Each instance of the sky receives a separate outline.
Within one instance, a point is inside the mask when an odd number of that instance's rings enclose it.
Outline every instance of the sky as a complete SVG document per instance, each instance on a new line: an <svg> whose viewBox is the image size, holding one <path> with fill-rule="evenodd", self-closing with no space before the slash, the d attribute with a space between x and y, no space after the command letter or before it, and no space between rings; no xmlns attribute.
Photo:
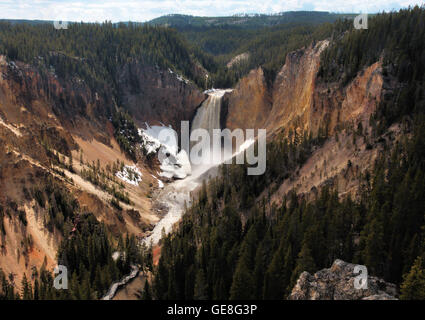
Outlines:
<svg viewBox="0 0 425 320"><path fill-rule="evenodd" d="M376 12L396 10L407 7L410 5L423 4L424 0L417 1L413 0L329 0L322 1L308 0L176 0L84 0L0 0L0 19L22 19L59 20L93 22L101 22L108 20L113 22L124 21L134 21L143 22L167 14L184 14L200 16L227 16L240 13L264 13L268 14L286 11L297 11L302 10L315 11L376 13Z"/></svg>

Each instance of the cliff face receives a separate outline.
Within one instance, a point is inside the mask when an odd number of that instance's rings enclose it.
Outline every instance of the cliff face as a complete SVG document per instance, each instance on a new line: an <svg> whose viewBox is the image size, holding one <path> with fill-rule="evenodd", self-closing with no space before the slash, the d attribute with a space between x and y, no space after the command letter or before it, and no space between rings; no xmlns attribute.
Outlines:
<svg viewBox="0 0 425 320"><path fill-rule="evenodd" d="M271 106L271 97L266 82L262 68L254 69L245 77L241 79L234 90L230 94L227 100L228 110L226 122L226 127L231 129L242 128L240 129L255 128L263 128L268 115L270 114Z"/></svg>
<svg viewBox="0 0 425 320"><path fill-rule="evenodd" d="M396 300L397 292L395 285L384 281L376 277L368 276L367 284L367 288L363 289L356 289L354 281L358 273L354 273L355 265L336 259L331 268L321 270L312 275L307 272L303 272L300 276L288 299L291 300Z"/></svg>
<svg viewBox="0 0 425 320"><path fill-rule="evenodd" d="M7 274L14 274L16 287L19 289L23 274L31 274L31 267L40 267L45 257L49 268L56 264L56 249L64 236L56 227L48 228L45 222L51 220L49 206L35 201L35 191L49 201L53 197L49 192L53 187L76 200L83 211L92 212L98 220L103 222L114 235L129 233L142 236L159 218L151 209L151 199L146 195L152 193L158 184L153 171L140 160L135 163L122 152L113 134L114 129L109 118L117 106L116 97L111 86L94 89L83 80L76 77L63 79L52 71L40 71L37 67L19 62L8 61L0 55L0 219L5 228L0 234L0 268ZM131 111L140 124L145 122L170 124L178 131L181 120L191 120L197 108L206 97L195 85L172 72L135 62L123 66L118 76L119 104ZM122 211L111 205L112 194L90 182L81 172L90 170L88 164L99 163L101 169L106 170L118 161L127 165L137 165L143 177L138 186L111 178L105 182L118 188L122 182L124 186L122 190L130 199L130 205L120 201ZM197 75L206 71L200 66L195 66ZM78 160L83 157L83 164ZM72 163L72 170L67 166Z"/></svg>
<svg viewBox="0 0 425 320"><path fill-rule="evenodd" d="M348 85L344 86L340 83L325 83L317 76L320 64L320 55L330 42L326 40L309 47L297 50L288 54L284 65L277 75L271 88L267 87L261 68L252 71L245 77L241 79L229 99L229 111L226 124L230 128L266 128L269 136L282 130L311 131L314 135L318 134L319 128L327 128L329 134L332 134L336 126L342 123L366 121L379 103L382 91L383 82L381 63L377 62L361 72Z"/></svg>
<svg viewBox="0 0 425 320"><path fill-rule="evenodd" d="M305 48L297 50L288 54L284 65L277 75L271 87L267 87L262 70L252 70L250 74L240 80L237 86L228 99L228 107L227 128L266 128L269 139L288 137L289 132L294 130L299 134L311 132L315 137L319 134L328 136L327 141L313 153L312 157L294 173L291 179L286 179L281 186L272 186L277 190L272 197L275 202L280 202L285 194L293 189L306 195L318 190L324 185L332 184L340 194L356 194L358 186L358 179L366 169L370 168L379 152L378 148L367 148L370 135L369 119L383 97L394 85L391 80L383 77L381 61L377 61L357 74L355 78L345 85L339 82L326 83L319 77L320 55L330 43L325 40ZM363 132L362 140L354 135L359 123L362 123ZM394 136L397 137L397 128L393 129ZM348 161L351 165L347 166Z"/></svg>
<svg viewBox="0 0 425 320"><path fill-rule="evenodd" d="M108 88L104 88L103 92L95 92L82 80L76 77L66 80L59 78L55 73L49 72L42 73L32 66L18 62L6 62L5 57L0 57L0 99L2 106L0 112L10 122L19 124L37 131L41 127L48 128L53 127L59 130L65 129L71 133L98 139L107 142L107 137L103 130L104 124L114 107L111 97L111 92ZM64 131L58 135L66 139L71 146L71 140Z"/></svg>
<svg viewBox="0 0 425 320"><path fill-rule="evenodd" d="M349 123L356 124L361 122L367 127L369 118L380 102L383 90L384 79L382 75L382 63L378 61L362 71L345 87L339 83L328 84L321 81L316 81L316 86L313 95L313 102L310 120L310 126L313 132L317 132L322 124L326 126L329 134L333 134L337 126L342 126Z"/></svg>
<svg viewBox="0 0 425 320"><path fill-rule="evenodd" d="M19 290L23 274L31 275L31 268L40 267L46 257L48 269L56 264L56 250L63 237L62 231L46 223L52 219L48 206L55 204L53 192L60 192L77 201L81 211L92 212L97 219L103 222L114 235L130 233L138 236L150 228L150 224L156 222L158 217L151 212L151 200L146 196L158 183L140 160L137 164L144 178L137 187L124 182L122 191L128 194L131 205L121 203L122 211L111 205L112 195L83 177L82 170L89 170L87 163L98 163L103 170L118 160L127 165L135 165L120 149L113 135L113 128L108 118L116 106L111 88L101 88L98 93L82 80L77 78L65 79L59 77L53 72L42 72L35 67L24 63L9 61L0 55L0 224L5 227L0 232L0 267L5 273L14 275L14 282ZM155 102L164 111L167 107L167 103L161 105L160 97ZM46 204L34 200L36 193L45 200ZM107 183L116 185L121 181L116 179ZM177 79L175 83L180 85L179 90L185 90ZM85 164L79 161L81 155ZM67 167L71 162L73 170Z"/></svg>
<svg viewBox="0 0 425 320"><path fill-rule="evenodd" d="M298 50L288 54L286 58L285 64L277 75L273 85L272 94L272 108L266 123L266 127L270 133L283 127L286 129L293 129L308 130L311 126L311 120L313 101L313 96L321 52L328 46L328 41L324 41L308 48Z"/></svg>
<svg viewBox="0 0 425 320"><path fill-rule="evenodd" d="M162 123L166 125L171 125L175 129L180 130L180 121L185 120L191 120L195 113L196 109L206 97L195 85L170 70L166 71L155 67L136 62L132 62L123 66L118 76L118 83L122 105L126 107L134 117L137 123L141 125L147 122L152 125Z"/></svg>

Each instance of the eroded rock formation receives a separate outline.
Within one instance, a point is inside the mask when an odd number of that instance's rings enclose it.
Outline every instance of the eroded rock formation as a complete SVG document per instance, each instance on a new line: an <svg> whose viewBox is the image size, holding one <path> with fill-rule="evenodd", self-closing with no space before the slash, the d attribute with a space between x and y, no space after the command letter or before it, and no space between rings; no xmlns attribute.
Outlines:
<svg viewBox="0 0 425 320"><path fill-rule="evenodd" d="M240 80L235 89L228 97L228 110L226 123L226 127L232 129L239 128L243 129L254 128L263 128L266 120L270 113L271 107L271 98L264 75L262 68L260 68L253 70L245 77Z"/></svg>
<svg viewBox="0 0 425 320"><path fill-rule="evenodd" d="M330 268L321 270L312 275L307 272L303 272L300 276L288 299L291 300L395 300L397 295L396 286L381 279L373 276L368 276L367 285L367 289L356 289L354 281L359 274L354 272L355 265L341 260L337 259Z"/></svg>
<svg viewBox="0 0 425 320"><path fill-rule="evenodd" d="M196 86L171 70L162 70L154 66L146 65L142 63L133 62L123 66L118 77L118 84L123 106L130 111L138 124L141 125L147 122L152 125L161 124L170 125L179 132L180 128L180 121L185 120L191 120L195 114L197 108L207 97Z"/></svg>

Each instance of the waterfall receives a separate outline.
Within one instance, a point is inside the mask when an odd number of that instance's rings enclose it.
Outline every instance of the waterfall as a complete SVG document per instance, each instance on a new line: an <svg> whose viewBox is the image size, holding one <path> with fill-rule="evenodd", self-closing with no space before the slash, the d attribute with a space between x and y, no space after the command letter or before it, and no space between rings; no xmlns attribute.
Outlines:
<svg viewBox="0 0 425 320"><path fill-rule="evenodd" d="M202 150L203 150L200 154L203 159L202 169L206 169L205 165L219 164L221 161L216 159L221 159L221 150L217 150L217 148L212 148L213 140L213 129L221 129L220 121L221 119L221 115L222 99L225 93L233 90L231 89L223 89L221 90L213 89L208 91L207 90L208 97L198 109L192 123L192 132L197 129L204 129L208 131L209 135L209 141L205 140L202 144L203 145ZM193 140L191 143L191 149L196 144ZM192 167L197 166L193 164ZM213 157L212 153L215 153Z"/></svg>
<svg viewBox="0 0 425 320"><path fill-rule="evenodd" d="M209 131L212 136L212 129L220 129L220 124L221 104L222 96L216 95L210 95L202 104L198 109L192 123L192 131L199 128L205 129Z"/></svg>
<svg viewBox="0 0 425 320"><path fill-rule="evenodd" d="M167 207L168 211L166 215L158 222L148 237L144 238L143 241L148 247L151 244L156 245L162 237L162 229L167 235L171 230L173 225L180 220L185 211L187 205L191 206L191 192L201 185L203 179L208 179L202 174L215 165L211 164L206 166L202 165L192 169L192 174L184 179L175 181L161 189L160 193L155 201L163 206ZM205 129L209 131L212 136L212 129L221 129L220 122L222 98L226 92L231 92L232 89L217 90L213 89L206 92L209 96L198 109L196 114L192 122L192 131L199 128Z"/></svg>
<svg viewBox="0 0 425 320"><path fill-rule="evenodd" d="M192 131L196 129L200 128L208 130L212 134L212 129L221 129L220 123L221 111L222 99L225 93L233 91L233 89L212 89L204 92L208 94L208 97L202 104L198 109L194 118L192 122Z"/></svg>

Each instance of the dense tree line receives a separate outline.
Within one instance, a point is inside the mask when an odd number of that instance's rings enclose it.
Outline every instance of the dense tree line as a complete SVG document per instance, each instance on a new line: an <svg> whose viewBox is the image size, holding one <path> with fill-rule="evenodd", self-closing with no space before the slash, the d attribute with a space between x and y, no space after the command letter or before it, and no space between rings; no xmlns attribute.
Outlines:
<svg viewBox="0 0 425 320"><path fill-rule="evenodd" d="M212 60L205 61L205 66L213 75L213 80L212 85L215 87L231 87L235 85L239 79L245 75L251 70L260 66L265 70L267 79L271 83L279 69L284 65L286 56L289 52L309 45L315 41L323 40L334 35L338 35L347 30L352 23L352 20L339 20L334 23L324 23L319 25L312 22L282 24L277 26L251 30L240 30L236 28L224 26L219 28L209 28L204 31L192 30L182 32L190 41L195 43L202 48L206 52L214 55ZM249 57L247 61L238 63L230 68L225 67L232 58L241 53L248 53ZM208 53L202 56L208 56Z"/></svg>
<svg viewBox="0 0 425 320"><path fill-rule="evenodd" d="M17 60L45 67L48 70L54 70L60 77L69 78L77 76L89 82L92 89L104 85L109 85L115 89L116 73L122 65L134 59L150 64L159 66L165 69L169 68L178 71L194 81L203 84L205 79L198 79L194 69L194 56L185 40L174 30L166 28L131 23L125 24L114 24L107 22L101 24L87 23L73 23L69 25L67 30L55 30L53 24L13 24L6 22L0 22L0 53L6 55L11 60Z"/></svg>
<svg viewBox="0 0 425 320"><path fill-rule="evenodd" d="M141 251L134 236L125 235L125 238L119 237L117 242L113 240L103 224L98 222L94 216L90 214L79 214L75 224L75 229L65 236L58 249L58 264L66 267L68 274L68 289L56 289L53 284L55 275L46 268L46 259L40 269L34 268L30 275L24 274L21 283L21 292L16 292L14 282L13 275L8 278L0 268L0 299L10 300L14 299L37 300L74 299L78 300L85 299L98 299L105 295L112 283L119 280L130 272L132 264L141 264L143 260ZM113 252L118 252L117 259L113 259Z"/></svg>
<svg viewBox="0 0 425 320"><path fill-rule="evenodd" d="M386 38L395 40L402 35L406 40L396 46L398 50L384 51L386 77L397 79L401 89L385 97L370 120L372 132L371 148L383 143L383 149L370 172L366 172L361 179L360 198L355 200L348 196L341 197L329 186L322 189L313 201L308 201L293 191L284 197L281 206L271 205L268 197L273 191L273 183L288 178L295 167L290 163L301 164L311 149L312 142L320 143L326 136L326 129L316 140L307 135L286 141L278 137L270 146L266 173L259 177L246 176L245 171L224 166L219 177L203 187L197 200L184 217L178 231L163 240L161 257L155 272L153 287L154 297L158 299L285 299L302 271L314 272L330 265L337 258L368 266L368 272L399 285L402 299L423 299L425 278L425 153L425 121L423 73L405 72L402 61L407 58L405 67L421 70L424 54L422 36L425 10L418 7L396 13L380 15L370 22L370 32L360 35L359 30L351 30L324 53L323 62L329 60L329 65L324 65L321 71L324 81L343 79L349 74L345 70L356 72L351 62L358 59L362 63L354 65L357 70L378 60L384 47L388 49ZM389 145L383 137L390 125L398 120L401 124L402 139ZM353 49L359 40L345 46L339 42L359 38L375 44L365 55ZM331 54L337 54L337 62L342 69L332 67ZM391 21L390 29L381 28L373 29L374 23L389 27ZM384 38L379 29L387 34Z"/></svg>
<svg viewBox="0 0 425 320"><path fill-rule="evenodd" d="M332 27L330 23L343 16L326 13L313 13L303 12L279 17L279 23L261 24L250 27L228 24L217 26L174 26L177 30L152 24L128 23L114 24L107 22L101 24L79 23L71 23L67 30L55 30L52 24L42 23L37 24L0 22L0 54L4 54L11 60L17 60L37 65L46 72L51 71L66 79L70 79L76 76L86 81L91 88L99 91L106 86L111 87L119 104L119 96L117 92L117 73L125 63L136 60L166 69L170 68L182 74L187 78L192 80L201 88L205 88L205 77L195 70L197 61L210 72L213 82L208 84L217 87L229 87L234 85L240 77L246 74L251 69L262 65L274 72L276 68L281 67L287 52L309 44L314 39L320 40L330 35ZM252 56L248 64L227 70L226 64L233 56L246 51ZM268 18L259 16L257 20L264 21Z"/></svg>
<svg viewBox="0 0 425 320"><path fill-rule="evenodd" d="M136 144L142 142L136 126L133 119L129 113L122 109L120 109L116 112L115 112L112 118L112 123L114 126L114 134L120 146L133 160L136 160Z"/></svg>
<svg viewBox="0 0 425 320"><path fill-rule="evenodd" d="M211 28L218 27L232 28L242 30L250 30L285 24L296 23L313 23L317 24L334 21L341 18L351 17L354 14L343 14L315 11L290 11L271 14L239 14L231 16L207 17L195 16L179 14L171 14L159 17L147 22L146 24L168 26L174 28L180 31L194 31L207 30Z"/></svg>
<svg viewBox="0 0 425 320"><path fill-rule="evenodd" d="M389 67L388 72L397 77L399 81L416 85L415 81L423 81L424 68L425 18L425 11L423 7L415 7L394 12L378 14L368 18L368 29L355 30L352 24L349 31L340 37L334 39L334 44L326 49L322 55L319 73L325 82L342 80L344 84L349 82L363 67L368 66L382 59L383 65Z"/></svg>
<svg viewBox="0 0 425 320"><path fill-rule="evenodd" d="M425 122L424 118L415 128L414 137L399 143L395 149L378 160L373 171L365 176L361 200L355 201L348 197L340 199L335 191L325 187L313 202L298 198L294 192L284 199L282 207L270 206L266 198L255 205L252 199L245 205L247 199L256 195L251 177L237 176L226 169L223 175L204 188L198 200L188 211L184 217L178 232L164 238L161 257L157 268L153 289L157 299L282 299L287 296L302 271L314 272L330 265L337 258L366 265L370 273L400 285L405 277L407 282L402 287L402 293L412 290L408 283L414 281L418 273L423 284L424 263L416 262L425 259L424 237L425 185L424 173L425 161L422 153L425 148ZM228 179L234 182L230 188ZM414 293L404 297L416 297ZM414 272L414 276L409 276L409 272ZM246 187L252 192L247 194Z"/></svg>

